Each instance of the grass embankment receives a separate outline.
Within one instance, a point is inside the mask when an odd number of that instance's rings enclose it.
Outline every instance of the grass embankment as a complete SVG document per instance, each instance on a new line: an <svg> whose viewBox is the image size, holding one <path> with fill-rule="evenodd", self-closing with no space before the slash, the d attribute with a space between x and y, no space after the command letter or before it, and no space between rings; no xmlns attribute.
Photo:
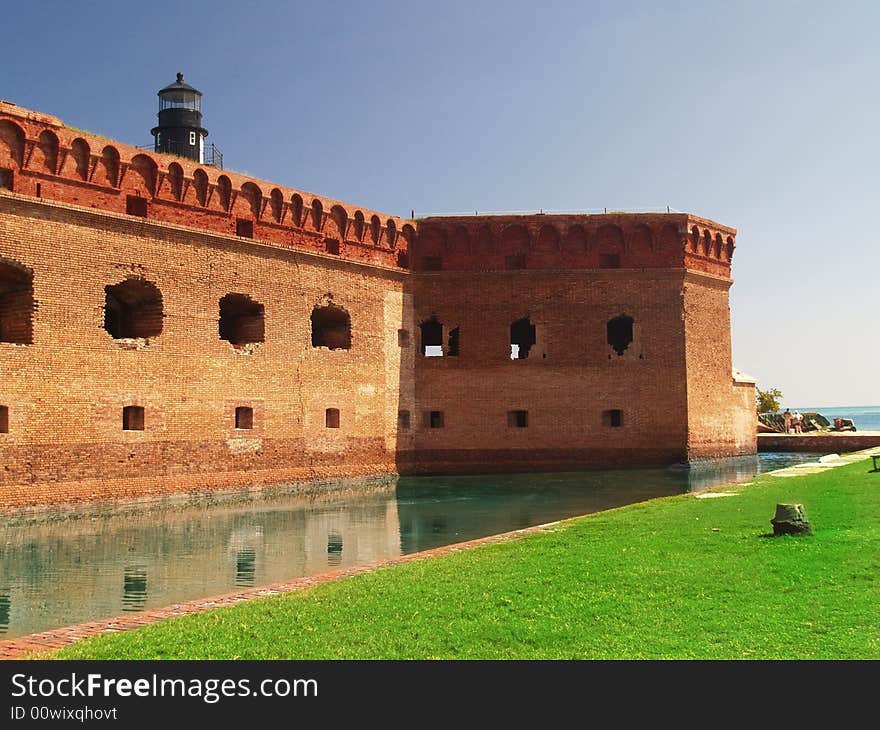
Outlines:
<svg viewBox="0 0 880 730"><path fill-rule="evenodd" d="M760 477L732 497L709 499L678 496L575 519L551 531L519 540L378 571L290 594L172 620L138 630L82 641L54 655L58 658L248 658L252 659L589 658L880 658L880 474L868 473L871 462L860 462L821 473L793 478ZM816 534L811 537L769 537L776 502L802 502Z"/></svg>

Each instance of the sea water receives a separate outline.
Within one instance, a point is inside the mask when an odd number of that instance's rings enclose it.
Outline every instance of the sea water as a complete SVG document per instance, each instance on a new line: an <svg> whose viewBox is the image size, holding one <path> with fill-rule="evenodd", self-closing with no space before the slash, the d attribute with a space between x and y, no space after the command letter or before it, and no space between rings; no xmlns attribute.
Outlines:
<svg viewBox="0 0 880 730"><path fill-rule="evenodd" d="M880 406L855 406L853 407L840 407L818 408L814 407L792 408L791 411L798 411L802 413L811 412L818 412L833 424L834 418L852 418L857 431L880 431Z"/></svg>

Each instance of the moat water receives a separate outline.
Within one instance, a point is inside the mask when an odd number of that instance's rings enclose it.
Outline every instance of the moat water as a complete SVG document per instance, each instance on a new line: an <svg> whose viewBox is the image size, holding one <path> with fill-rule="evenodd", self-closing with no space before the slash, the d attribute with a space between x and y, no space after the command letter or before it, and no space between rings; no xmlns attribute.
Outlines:
<svg viewBox="0 0 880 730"><path fill-rule="evenodd" d="M309 500L292 496L226 504L145 508L134 512L98 515L0 526L0 638L10 638L77 623L124 614L378 560L651 499L748 479L755 474L816 458L814 454L766 454L681 467L538 474L401 478L387 488Z"/></svg>

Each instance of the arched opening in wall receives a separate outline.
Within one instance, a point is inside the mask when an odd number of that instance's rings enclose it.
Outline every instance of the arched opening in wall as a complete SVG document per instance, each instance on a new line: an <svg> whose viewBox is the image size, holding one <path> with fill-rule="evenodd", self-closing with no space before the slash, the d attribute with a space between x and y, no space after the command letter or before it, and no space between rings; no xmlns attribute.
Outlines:
<svg viewBox="0 0 880 730"><path fill-rule="evenodd" d="M74 162L75 175L82 180L88 180L90 161L90 147L83 139L78 138L73 141L71 148L71 156Z"/></svg>
<svg viewBox="0 0 880 730"><path fill-rule="evenodd" d="M173 199L178 201L182 200L183 192L183 171L181 166L177 163L170 163L168 170L168 177L171 195Z"/></svg>
<svg viewBox="0 0 880 730"><path fill-rule="evenodd" d="M495 247L494 236L488 225L484 224L478 229L474 242L474 254L479 255L489 255L493 253Z"/></svg>
<svg viewBox="0 0 880 730"><path fill-rule="evenodd" d="M541 253L554 253L559 250L560 238L558 231L554 226L548 225L544 225L540 229L535 248L535 251Z"/></svg>
<svg viewBox="0 0 880 730"><path fill-rule="evenodd" d="M150 156L139 154L132 159L130 166L131 171L135 176L131 184L139 194L145 194L146 197L154 197L156 190L156 184L158 176L158 165ZM128 187L128 176L126 176L126 187ZM143 190L140 189L139 183L142 183Z"/></svg>
<svg viewBox="0 0 880 730"><path fill-rule="evenodd" d="M351 322L349 313L342 307L330 303L322 306L316 306L313 310L311 316L311 340L313 348L325 347L331 350L342 349L347 350L351 349Z"/></svg>
<svg viewBox="0 0 880 730"><path fill-rule="evenodd" d="M397 237L397 230L396 225L394 221L389 218L386 223L386 241L388 246L392 248L396 247Z"/></svg>
<svg viewBox="0 0 880 730"><path fill-rule="evenodd" d="M123 409L122 429L128 431L141 431L145 430L145 409L141 406L125 406Z"/></svg>
<svg viewBox="0 0 880 730"><path fill-rule="evenodd" d="M691 251L695 253L699 251L700 238L701 238L699 230L695 225L691 231Z"/></svg>
<svg viewBox="0 0 880 730"><path fill-rule="evenodd" d="M607 342L617 354L618 356L622 356L633 340L633 326L634 322L633 318L627 315L621 315L611 319L607 323Z"/></svg>
<svg viewBox="0 0 880 730"><path fill-rule="evenodd" d="M53 174L57 173L57 169L59 146L59 142L57 136L49 130L45 130L39 134L38 145L42 158L42 165L43 171Z"/></svg>
<svg viewBox="0 0 880 730"><path fill-rule="evenodd" d="M346 236L348 224L348 215L344 208L338 205L334 205L331 209L331 218L338 232L339 238L340 240L344 240Z"/></svg>
<svg viewBox="0 0 880 730"><path fill-rule="evenodd" d="M365 221L364 214L359 210L355 212L353 225L355 238L359 241L363 240L365 228Z"/></svg>
<svg viewBox="0 0 880 730"><path fill-rule="evenodd" d="M14 184L13 177L15 168L22 168L25 136L24 131L16 124L7 120L0 120L0 188L12 190Z"/></svg>
<svg viewBox="0 0 880 730"><path fill-rule="evenodd" d="M321 230L323 222L323 206L320 200L314 199L311 205L312 226L314 230L319 231Z"/></svg>
<svg viewBox="0 0 880 730"><path fill-rule="evenodd" d="M232 188L230 179L226 175L222 175L218 178L217 189L220 205L223 210L226 211L230 210Z"/></svg>
<svg viewBox="0 0 880 730"><path fill-rule="evenodd" d="M734 248L735 246L732 237L728 237L726 243L725 254L726 252L726 259L731 262L734 252Z"/></svg>
<svg viewBox="0 0 880 730"><path fill-rule="evenodd" d="M280 223L282 220L283 206L283 195L278 188L274 188L270 194L270 205L272 218L276 223Z"/></svg>
<svg viewBox="0 0 880 730"><path fill-rule="evenodd" d="M443 348L443 325L438 320L435 314L430 317L419 324L421 336L421 354L426 357L441 357L444 355Z"/></svg>
<svg viewBox="0 0 880 730"><path fill-rule="evenodd" d="M722 258L723 245L723 241L722 237L719 232L715 237L715 242L713 252L713 256L718 259Z"/></svg>
<svg viewBox="0 0 880 730"><path fill-rule="evenodd" d="M514 322L510 325L510 359L515 360L528 358L531 348L536 344L536 326L532 324L529 318L525 317Z"/></svg>
<svg viewBox="0 0 880 730"><path fill-rule="evenodd" d="M449 240L448 249L451 254L460 255L469 255L471 246L470 239L470 234L465 226L457 226Z"/></svg>
<svg viewBox="0 0 880 730"><path fill-rule="evenodd" d="M712 242L712 236L709 230L704 230L703 236L702 253L707 256L709 256L711 252Z"/></svg>
<svg viewBox="0 0 880 730"><path fill-rule="evenodd" d="M662 227L659 242L659 248L664 251L674 252L683 250L680 241L678 229L673 224L667 224Z"/></svg>
<svg viewBox="0 0 880 730"><path fill-rule="evenodd" d="M649 226L640 223L635 226L632 233L632 244L631 249L642 252L654 250L654 239L653 234Z"/></svg>
<svg viewBox="0 0 880 730"><path fill-rule="evenodd" d="M370 223L370 231L372 240L374 244L378 245L380 240L381 232L381 225L378 216L372 215Z"/></svg>
<svg viewBox="0 0 880 730"><path fill-rule="evenodd" d="M230 293L221 298L219 302L219 338L229 342L234 346L239 347L264 342L265 337L264 306L244 294Z"/></svg>
<svg viewBox="0 0 880 730"><path fill-rule="evenodd" d="M241 188L241 192L248 204L250 212L254 219L260 219L262 200L262 193L259 187L255 184L251 182L245 182Z"/></svg>
<svg viewBox="0 0 880 730"><path fill-rule="evenodd" d="M33 275L31 271L17 264L0 260L0 342L16 344L32 344L33 339L32 328L32 320L35 307L33 297Z"/></svg>
<svg viewBox="0 0 880 730"><path fill-rule="evenodd" d="M105 286L104 328L114 340L129 339L146 339L159 336L163 328L163 302L161 293L155 284L145 279L128 279L118 284Z"/></svg>
<svg viewBox="0 0 880 730"><path fill-rule="evenodd" d="M402 228L400 234L406 242L407 246L407 249L411 248L416 238L416 233L414 228L409 224L405 224Z"/></svg>
<svg viewBox="0 0 880 730"><path fill-rule="evenodd" d="M118 183L120 159L119 153L113 146L107 146L103 149L101 158L98 166L100 171L96 173L95 182L99 184L103 184L112 187L116 187Z"/></svg>
<svg viewBox="0 0 880 730"><path fill-rule="evenodd" d="M291 209L294 224L300 228L303 224L304 203L302 197L298 194L294 194L291 199Z"/></svg>
<svg viewBox="0 0 880 730"><path fill-rule="evenodd" d="M208 200L208 195L209 183L207 174L202 169L196 169L193 175L193 182L196 194L197 201L202 207L207 206Z"/></svg>

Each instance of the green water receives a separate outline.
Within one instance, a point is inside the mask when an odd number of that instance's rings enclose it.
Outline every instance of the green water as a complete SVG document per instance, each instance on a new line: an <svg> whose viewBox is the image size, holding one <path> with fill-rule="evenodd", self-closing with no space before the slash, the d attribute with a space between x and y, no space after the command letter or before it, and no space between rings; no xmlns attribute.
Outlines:
<svg viewBox="0 0 880 730"><path fill-rule="evenodd" d="M337 567L351 566L641 501L750 478L755 473L814 458L808 454L762 454L758 456L661 469L609 470L571 473L401 478L387 489L310 501L290 496L255 502L153 509L113 515L89 516L0 527L0 637L8 638L322 572Z"/></svg>

